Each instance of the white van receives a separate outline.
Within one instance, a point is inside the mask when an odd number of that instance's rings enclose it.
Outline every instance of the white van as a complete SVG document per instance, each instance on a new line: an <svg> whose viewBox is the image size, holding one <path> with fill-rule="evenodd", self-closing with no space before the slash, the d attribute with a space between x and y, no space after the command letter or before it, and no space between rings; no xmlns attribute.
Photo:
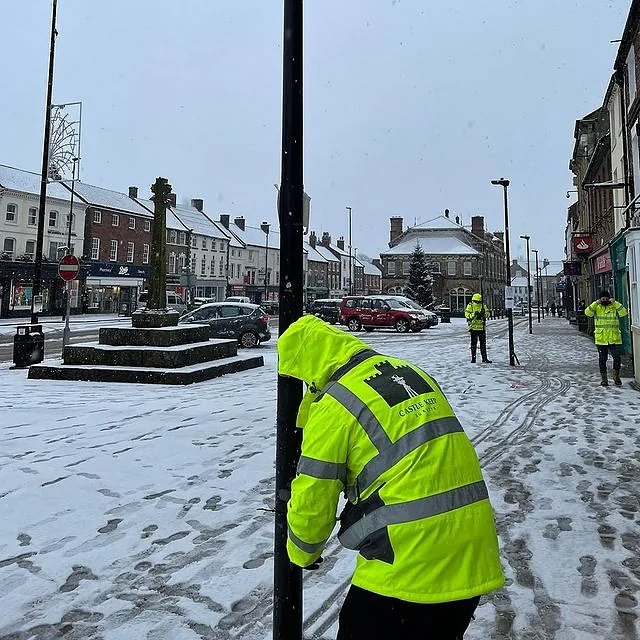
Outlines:
<svg viewBox="0 0 640 640"><path fill-rule="evenodd" d="M166 308L177 310L182 316L187 310L187 306L182 297L173 291L166 291ZM138 296L138 309L146 308L149 292L145 291Z"/></svg>
<svg viewBox="0 0 640 640"><path fill-rule="evenodd" d="M251 302L249 298L250 297L242 296L231 296L233 297L228 297L223 301L228 302L247 303Z"/></svg>

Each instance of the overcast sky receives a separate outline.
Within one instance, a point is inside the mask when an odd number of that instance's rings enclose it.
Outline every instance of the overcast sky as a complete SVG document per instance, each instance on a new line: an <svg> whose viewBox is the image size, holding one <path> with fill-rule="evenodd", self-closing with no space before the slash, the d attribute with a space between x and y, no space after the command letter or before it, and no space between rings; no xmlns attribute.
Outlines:
<svg viewBox="0 0 640 640"><path fill-rule="evenodd" d="M347 205L353 208L353 247L372 256L387 247L390 216L404 216L405 226L437 216L446 208L469 224L471 215L484 215L489 230L503 229L502 188L491 186L491 178L509 177L511 254L524 255L520 234L529 234L541 257L562 259L571 175L568 170L575 120L601 106L618 46L630 2L623 0L458 0L454 2L422 0L306 0L305 9L305 186L312 199L311 229L348 236ZM138 185L144 197L156 176L168 177L180 201L202 196L208 214L244 215L250 225L277 221L274 183L280 182L282 53L282 0L59 0L54 102L83 101L82 181L126 192L128 185ZM0 119L0 163L39 172L41 162L51 0L2 0Z"/></svg>

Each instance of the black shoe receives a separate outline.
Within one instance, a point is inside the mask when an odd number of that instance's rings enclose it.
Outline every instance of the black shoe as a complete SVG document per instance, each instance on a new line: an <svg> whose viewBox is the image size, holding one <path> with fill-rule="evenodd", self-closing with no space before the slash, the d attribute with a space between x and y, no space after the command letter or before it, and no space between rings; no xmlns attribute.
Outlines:
<svg viewBox="0 0 640 640"><path fill-rule="evenodd" d="M488 359L486 359L486 358L481 361L484 363L490 363L488 364L492 363L492 361Z"/></svg>
<svg viewBox="0 0 640 640"><path fill-rule="evenodd" d="M476 363L476 357L472 357L471 359L471 363Z"/></svg>

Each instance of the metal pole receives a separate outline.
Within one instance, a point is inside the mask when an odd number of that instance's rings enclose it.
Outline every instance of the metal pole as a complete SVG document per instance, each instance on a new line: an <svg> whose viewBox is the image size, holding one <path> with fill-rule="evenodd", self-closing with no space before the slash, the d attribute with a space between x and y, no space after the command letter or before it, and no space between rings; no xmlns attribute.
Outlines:
<svg viewBox="0 0 640 640"><path fill-rule="evenodd" d="M540 323L541 321L540 298L540 285L539 278L538 255L538 250L533 249L532 251L535 253L536 277L536 287L537 309L537 322Z"/></svg>
<svg viewBox="0 0 640 640"><path fill-rule="evenodd" d="M264 299L266 302L268 295L268 283L267 279L268 269L268 250L269 230L268 226L265 231L265 265L264 288Z"/></svg>
<svg viewBox="0 0 640 640"><path fill-rule="evenodd" d="M349 292L348 290L349 295L354 295L352 276L352 208L348 206L346 208L349 213Z"/></svg>
<svg viewBox="0 0 640 640"><path fill-rule="evenodd" d="M32 293L31 316L31 324L38 324L38 313L35 306L36 296L40 297L41 291L42 258L44 235L47 182L49 170L49 147L51 123L50 121L53 85L53 77L55 52L57 5L57 0L52 0L52 13L47 91L46 102L42 165L37 236L34 263L34 271Z"/></svg>
<svg viewBox="0 0 640 640"><path fill-rule="evenodd" d="M76 162L80 159L76 157L73 162L70 203L70 211L68 221L67 248L67 255L72 255L71 245L72 227L74 216L73 211L76 168ZM63 339L62 343L63 349L68 344L70 336L70 324L71 301L72 281L67 281L66 286L66 302L65 325L63 332Z"/></svg>
<svg viewBox="0 0 640 640"><path fill-rule="evenodd" d="M303 0L284 0L282 161L279 211L280 237L279 329L280 335L297 319L302 316L303 296L303 209L304 205L303 156ZM301 443L301 430L296 428L297 413L302 397L302 381L278 375L277 402L274 581L273 639L278 640L302 640L302 570L289 561L286 548L287 536L287 503L291 493L291 482L295 476Z"/></svg>
<svg viewBox="0 0 640 640"><path fill-rule="evenodd" d="M510 181L501 177L499 180L491 180L492 184L503 186L504 204L505 230L506 277L506 286L511 286L511 266L510 257L509 234L508 205L508 188ZM515 366L515 354L513 328L513 308L507 308L508 330L509 358L509 366Z"/></svg>

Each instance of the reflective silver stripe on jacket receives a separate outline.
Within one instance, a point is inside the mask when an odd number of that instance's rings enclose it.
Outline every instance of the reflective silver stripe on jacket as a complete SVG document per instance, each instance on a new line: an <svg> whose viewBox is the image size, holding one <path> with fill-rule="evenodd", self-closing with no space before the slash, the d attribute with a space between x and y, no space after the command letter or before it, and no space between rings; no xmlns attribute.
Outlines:
<svg viewBox="0 0 640 640"><path fill-rule="evenodd" d="M301 455L297 468L297 472L309 476L319 479L334 480L340 480L344 486L346 483L346 463L339 463L327 462L318 460Z"/></svg>
<svg viewBox="0 0 640 640"><path fill-rule="evenodd" d="M307 553L312 554L316 553L324 548L327 540L317 543L308 543L298 538L291 530L288 526L288 537L298 548Z"/></svg>
<svg viewBox="0 0 640 640"><path fill-rule="evenodd" d="M364 516L338 536L342 545L350 549L357 549L368 536L389 525L400 524L411 522L453 511L483 500L488 499L488 492L484 481L480 481L432 496L403 503L383 506Z"/></svg>
<svg viewBox="0 0 640 640"><path fill-rule="evenodd" d="M463 431L463 427L454 415L433 420L424 424L403 436L394 444L381 452L373 458L365 465L356 479L355 486L359 492L365 492L373 482L405 457L426 443L439 437Z"/></svg>

